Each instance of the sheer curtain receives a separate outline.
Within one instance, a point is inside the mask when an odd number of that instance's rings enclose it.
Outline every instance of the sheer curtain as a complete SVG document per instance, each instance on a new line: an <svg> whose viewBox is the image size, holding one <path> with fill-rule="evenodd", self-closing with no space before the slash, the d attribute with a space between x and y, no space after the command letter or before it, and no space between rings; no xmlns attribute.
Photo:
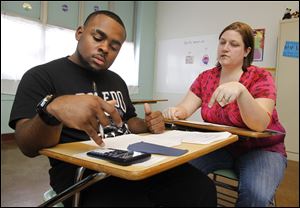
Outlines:
<svg viewBox="0 0 300 208"><path fill-rule="evenodd" d="M16 91L19 81L25 72L34 66L48 62L52 60L70 55L75 51L77 43L75 36L75 32L76 31L49 25L44 25L39 22L17 17L1 14L1 93L14 95ZM119 55L110 69L119 74L125 81L129 87L130 93L137 93L138 77L138 69L136 66L134 59L134 45L130 42L125 42L122 47Z"/></svg>

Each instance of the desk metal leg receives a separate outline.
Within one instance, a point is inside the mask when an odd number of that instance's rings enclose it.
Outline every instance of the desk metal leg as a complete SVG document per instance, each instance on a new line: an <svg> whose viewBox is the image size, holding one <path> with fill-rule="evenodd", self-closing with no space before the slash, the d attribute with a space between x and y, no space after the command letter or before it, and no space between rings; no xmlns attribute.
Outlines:
<svg viewBox="0 0 300 208"><path fill-rule="evenodd" d="M40 205L37 207L45 207L52 206L58 203L63 201L76 193L97 182L100 180L105 178L109 176L109 174L104 173L100 172L102 173L96 173L92 174L81 180L67 189Z"/></svg>
<svg viewBox="0 0 300 208"><path fill-rule="evenodd" d="M76 172L75 180L75 184L81 180L82 180L83 172L84 174L85 168L83 167L79 167ZM76 192L78 193L75 193L73 203L73 207L79 207L80 199L80 192Z"/></svg>

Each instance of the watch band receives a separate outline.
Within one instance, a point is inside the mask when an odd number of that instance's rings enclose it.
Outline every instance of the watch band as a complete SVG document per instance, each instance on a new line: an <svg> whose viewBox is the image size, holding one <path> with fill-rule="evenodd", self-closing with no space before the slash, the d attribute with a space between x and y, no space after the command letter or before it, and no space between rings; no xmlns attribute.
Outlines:
<svg viewBox="0 0 300 208"><path fill-rule="evenodd" d="M56 96L52 95L47 95L37 106L36 110L41 119L47 124L53 126L59 125L61 122L52 115L46 111L46 107L54 100Z"/></svg>

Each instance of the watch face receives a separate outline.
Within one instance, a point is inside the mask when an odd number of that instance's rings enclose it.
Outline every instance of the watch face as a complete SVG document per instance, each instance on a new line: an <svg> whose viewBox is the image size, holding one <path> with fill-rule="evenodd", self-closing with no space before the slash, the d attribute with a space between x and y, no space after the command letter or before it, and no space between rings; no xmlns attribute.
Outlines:
<svg viewBox="0 0 300 208"><path fill-rule="evenodd" d="M51 102L51 98L54 96L52 95L48 95L44 98L43 99L40 103L39 105L40 107L44 107L50 100Z"/></svg>
<svg viewBox="0 0 300 208"><path fill-rule="evenodd" d="M48 100L47 98L44 98L40 104L41 107L44 107Z"/></svg>

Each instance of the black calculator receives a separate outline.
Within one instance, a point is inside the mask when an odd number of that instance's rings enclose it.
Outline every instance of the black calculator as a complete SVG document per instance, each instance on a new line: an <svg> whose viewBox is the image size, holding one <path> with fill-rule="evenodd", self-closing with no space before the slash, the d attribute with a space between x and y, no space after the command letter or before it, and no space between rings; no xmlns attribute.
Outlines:
<svg viewBox="0 0 300 208"><path fill-rule="evenodd" d="M150 159L151 155L150 153L144 153L140 152L123 150L115 149L111 149L107 148L109 149L99 149L88 152L87 151L87 155L93 157L110 161L110 162L125 166L130 165L136 163L142 162L147 160Z"/></svg>

